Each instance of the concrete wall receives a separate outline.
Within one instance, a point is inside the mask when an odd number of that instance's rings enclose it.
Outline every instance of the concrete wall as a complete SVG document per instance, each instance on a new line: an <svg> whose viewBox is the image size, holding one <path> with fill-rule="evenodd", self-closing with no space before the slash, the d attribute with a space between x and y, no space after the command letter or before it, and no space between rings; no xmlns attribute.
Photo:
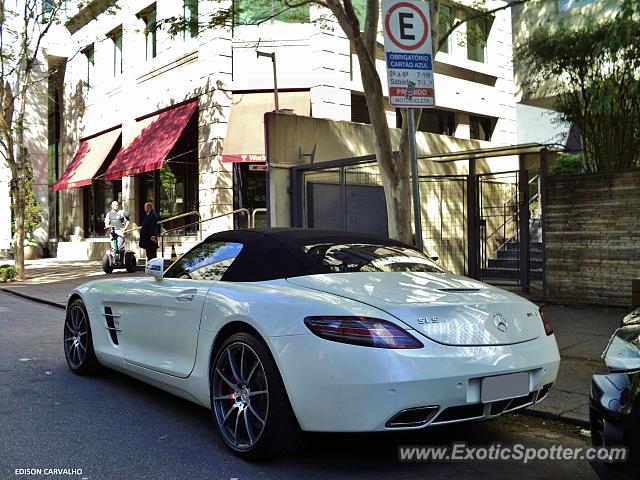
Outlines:
<svg viewBox="0 0 640 480"><path fill-rule="evenodd" d="M640 170L621 173L548 177L547 185L545 212L548 299L555 302L583 304L595 304L627 307L631 305L631 279L640 277Z"/></svg>

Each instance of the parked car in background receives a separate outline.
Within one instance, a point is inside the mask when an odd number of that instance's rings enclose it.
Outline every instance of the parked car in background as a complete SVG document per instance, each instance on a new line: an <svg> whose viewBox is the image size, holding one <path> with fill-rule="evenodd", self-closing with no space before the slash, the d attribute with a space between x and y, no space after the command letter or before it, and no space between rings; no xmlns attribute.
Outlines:
<svg viewBox="0 0 640 480"><path fill-rule="evenodd" d="M625 317L620 327L615 331L603 353L603 358L608 369L607 373L593 375L590 396L590 417L592 441L594 446L625 446L629 448L628 462L615 464L594 464L594 469L605 478L640 478L640 307Z"/></svg>

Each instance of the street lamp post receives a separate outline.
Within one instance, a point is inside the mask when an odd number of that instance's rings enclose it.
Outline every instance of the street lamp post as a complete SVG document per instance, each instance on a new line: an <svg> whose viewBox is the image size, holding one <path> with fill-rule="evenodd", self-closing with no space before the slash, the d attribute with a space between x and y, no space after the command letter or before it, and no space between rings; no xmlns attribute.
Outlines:
<svg viewBox="0 0 640 480"><path fill-rule="evenodd" d="M275 52L269 53L258 51L256 51L258 57L267 57L271 58L273 67L274 92L274 96L275 112L279 112L278 92L277 81L276 58Z"/></svg>

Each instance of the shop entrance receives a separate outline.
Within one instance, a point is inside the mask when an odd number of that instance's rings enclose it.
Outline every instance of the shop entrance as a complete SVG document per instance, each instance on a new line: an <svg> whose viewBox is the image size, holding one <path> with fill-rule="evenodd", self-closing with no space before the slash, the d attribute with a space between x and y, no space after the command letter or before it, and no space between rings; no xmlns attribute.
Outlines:
<svg viewBox="0 0 640 480"><path fill-rule="evenodd" d="M248 163L233 163L234 190L234 210L241 208L245 208L252 212L258 209L266 209L267 204L266 200L267 196L266 188L267 172L263 168L264 164ZM267 226L267 220L266 211L258 210L255 214L255 228L262 228ZM234 222L234 228L248 228L248 220L245 215L236 215Z"/></svg>

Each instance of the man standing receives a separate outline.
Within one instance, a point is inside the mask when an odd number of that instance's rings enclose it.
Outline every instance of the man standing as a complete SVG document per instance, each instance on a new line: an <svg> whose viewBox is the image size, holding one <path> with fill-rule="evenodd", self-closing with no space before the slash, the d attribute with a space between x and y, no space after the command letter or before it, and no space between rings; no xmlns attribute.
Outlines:
<svg viewBox="0 0 640 480"><path fill-rule="evenodd" d="M148 260L156 258L158 245L157 237L158 231L158 218L153 209L153 205L150 201L144 204L144 209L146 214L142 222L140 230L140 247L145 249L147 258Z"/></svg>
<svg viewBox="0 0 640 480"><path fill-rule="evenodd" d="M127 231L129 224L129 214L121 209L120 211L118 202L114 200L111 204L111 210L105 215L105 230L110 233L111 240L117 239L117 244L119 255L120 263L124 264L124 255L125 251L124 244L125 240L124 235Z"/></svg>

